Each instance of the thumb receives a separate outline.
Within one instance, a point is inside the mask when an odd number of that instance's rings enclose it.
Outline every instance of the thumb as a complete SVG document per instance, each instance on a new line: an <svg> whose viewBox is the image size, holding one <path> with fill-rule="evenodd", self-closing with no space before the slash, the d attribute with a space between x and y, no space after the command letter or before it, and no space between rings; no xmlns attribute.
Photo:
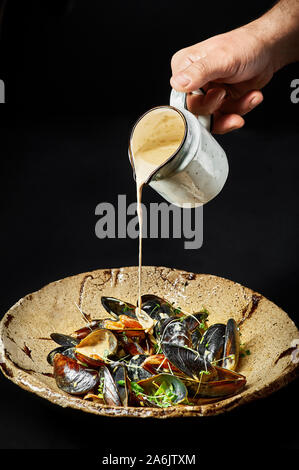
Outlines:
<svg viewBox="0 0 299 470"><path fill-rule="evenodd" d="M170 82L172 87L178 91L190 92L202 87L210 81L214 81L218 79L227 77L229 75L227 65L223 59L216 55L208 55L200 58L194 61L187 67L183 70L173 74Z"/></svg>

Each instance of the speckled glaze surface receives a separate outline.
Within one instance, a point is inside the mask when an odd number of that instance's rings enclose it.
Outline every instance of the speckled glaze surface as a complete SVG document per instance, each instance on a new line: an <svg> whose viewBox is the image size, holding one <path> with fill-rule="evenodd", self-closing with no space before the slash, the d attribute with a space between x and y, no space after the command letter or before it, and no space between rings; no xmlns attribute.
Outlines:
<svg viewBox="0 0 299 470"><path fill-rule="evenodd" d="M231 316L240 324L241 339L251 354L241 359L238 371L247 377L247 387L239 394L223 400L206 403L196 406L180 406L163 409L154 408L112 407L86 401L80 398L68 395L57 388L50 365L46 361L46 354L56 346L49 336L51 332L71 333L85 324L75 304L76 302L91 319L108 317L100 302L102 295L117 297L136 304L138 267L128 267L116 269L105 269L81 274L51 283L38 291L28 295L15 304L6 314L0 324L0 367L7 378L26 390L30 391L64 407L70 407L100 415L121 417L153 417L160 418L194 416L205 416L218 414L255 399L266 396L283 386L298 375L298 366L291 361L291 341L299 337L299 332L295 325L283 310L261 295L237 283L215 276L203 274L196 274L169 268L144 266L142 293L152 293L161 296L190 313L196 312L203 306L210 311L209 323L226 322Z"/></svg>

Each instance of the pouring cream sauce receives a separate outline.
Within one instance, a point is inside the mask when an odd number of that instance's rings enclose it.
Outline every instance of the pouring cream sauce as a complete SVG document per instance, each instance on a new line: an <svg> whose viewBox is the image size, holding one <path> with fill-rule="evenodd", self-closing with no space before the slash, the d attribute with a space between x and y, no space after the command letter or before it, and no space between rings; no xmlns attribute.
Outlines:
<svg viewBox="0 0 299 470"><path fill-rule="evenodd" d="M150 178L177 150L180 146L184 138L185 132L185 123L181 115L173 109L166 107L160 107L152 110L145 114L137 123L134 129L131 139L131 155L133 159L136 178L137 200L137 211L139 223L139 256L138 279L138 307L136 314L139 321L144 327L150 326L148 323L148 316L143 313L141 309L141 289L142 267L142 208L141 203L143 186Z"/></svg>

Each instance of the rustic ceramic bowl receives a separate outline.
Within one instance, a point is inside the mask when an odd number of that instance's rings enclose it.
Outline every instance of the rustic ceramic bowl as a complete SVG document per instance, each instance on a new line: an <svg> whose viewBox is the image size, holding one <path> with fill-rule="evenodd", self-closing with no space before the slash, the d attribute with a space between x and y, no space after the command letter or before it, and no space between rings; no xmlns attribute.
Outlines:
<svg viewBox="0 0 299 470"><path fill-rule="evenodd" d="M174 417L215 415L260 397L264 397L286 384L296 376L298 369L293 360L295 348L291 346L292 341L299 338L299 332L294 324L284 311L261 295L237 283L213 275L198 274L162 267L143 267L142 293L155 293L191 313L197 311L204 306L210 311L209 323L226 322L231 316L239 323L242 341L251 354L241 358L238 371L247 377L247 385L242 392L229 398L196 406L180 406L161 409L155 408L111 407L87 401L77 397L68 395L57 388L50 365L46 361L47 354L56 346L50 338L51 332L71 333L85 324L75 303L92 319L108 317L101 304L101 295L113 296L136 304L137 292L137 276L138 272L136 266L116 269L107 269L81 274L51 283L40 290L23 298L8 311L0 323L0 366L5 376L21 387L62 406L67 406L100 415L134 417L155 417L159 418Z"/></svg>

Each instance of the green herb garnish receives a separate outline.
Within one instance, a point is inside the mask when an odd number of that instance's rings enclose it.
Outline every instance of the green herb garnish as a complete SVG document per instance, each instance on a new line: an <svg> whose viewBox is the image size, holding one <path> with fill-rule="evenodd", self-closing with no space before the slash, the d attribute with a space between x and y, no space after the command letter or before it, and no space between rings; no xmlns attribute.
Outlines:
<svg viewBox="0 0 299 470"><path fill-rule="evenodd" d="M139 386L137 382L131 382L131 387L133 391L136 395L143 394L144 394L144 390L140 385Z"/></svg>
<svg viewBox="0 0 299 470"><path fill-rule="evenodd" d="M126 312L130 310L134 310L134 307L131 307L125 303L123 308L123 312Z"/></svg>
<svg viewBox="0 0 299 470"><path fill-rule="evenodd" d="M181 312L181 307L178 307L174 309L174 314L180 314Z"/></svg>
<svg viewBox="0 0 299 470"><path fill-rule="evenodd" d="M103 399L105 397L103 397L104 381L105 381L104 377L101 377L98 389L98 397Z"/></svg>
<svg viewBox="0 0 299 470"><path fill-rule="evenodd" d="M157 389L154 393L150 395L145 393L144 389L136 382L131 382L131 387L135 394L140 396L141 395L143 399L145 399L150 402L162 408L172 406L177 398L176 394L174 393L174 389L173 384L168 385L166 382L162 382L160 385L153 382L153 385L157 387Z"/></svg>

